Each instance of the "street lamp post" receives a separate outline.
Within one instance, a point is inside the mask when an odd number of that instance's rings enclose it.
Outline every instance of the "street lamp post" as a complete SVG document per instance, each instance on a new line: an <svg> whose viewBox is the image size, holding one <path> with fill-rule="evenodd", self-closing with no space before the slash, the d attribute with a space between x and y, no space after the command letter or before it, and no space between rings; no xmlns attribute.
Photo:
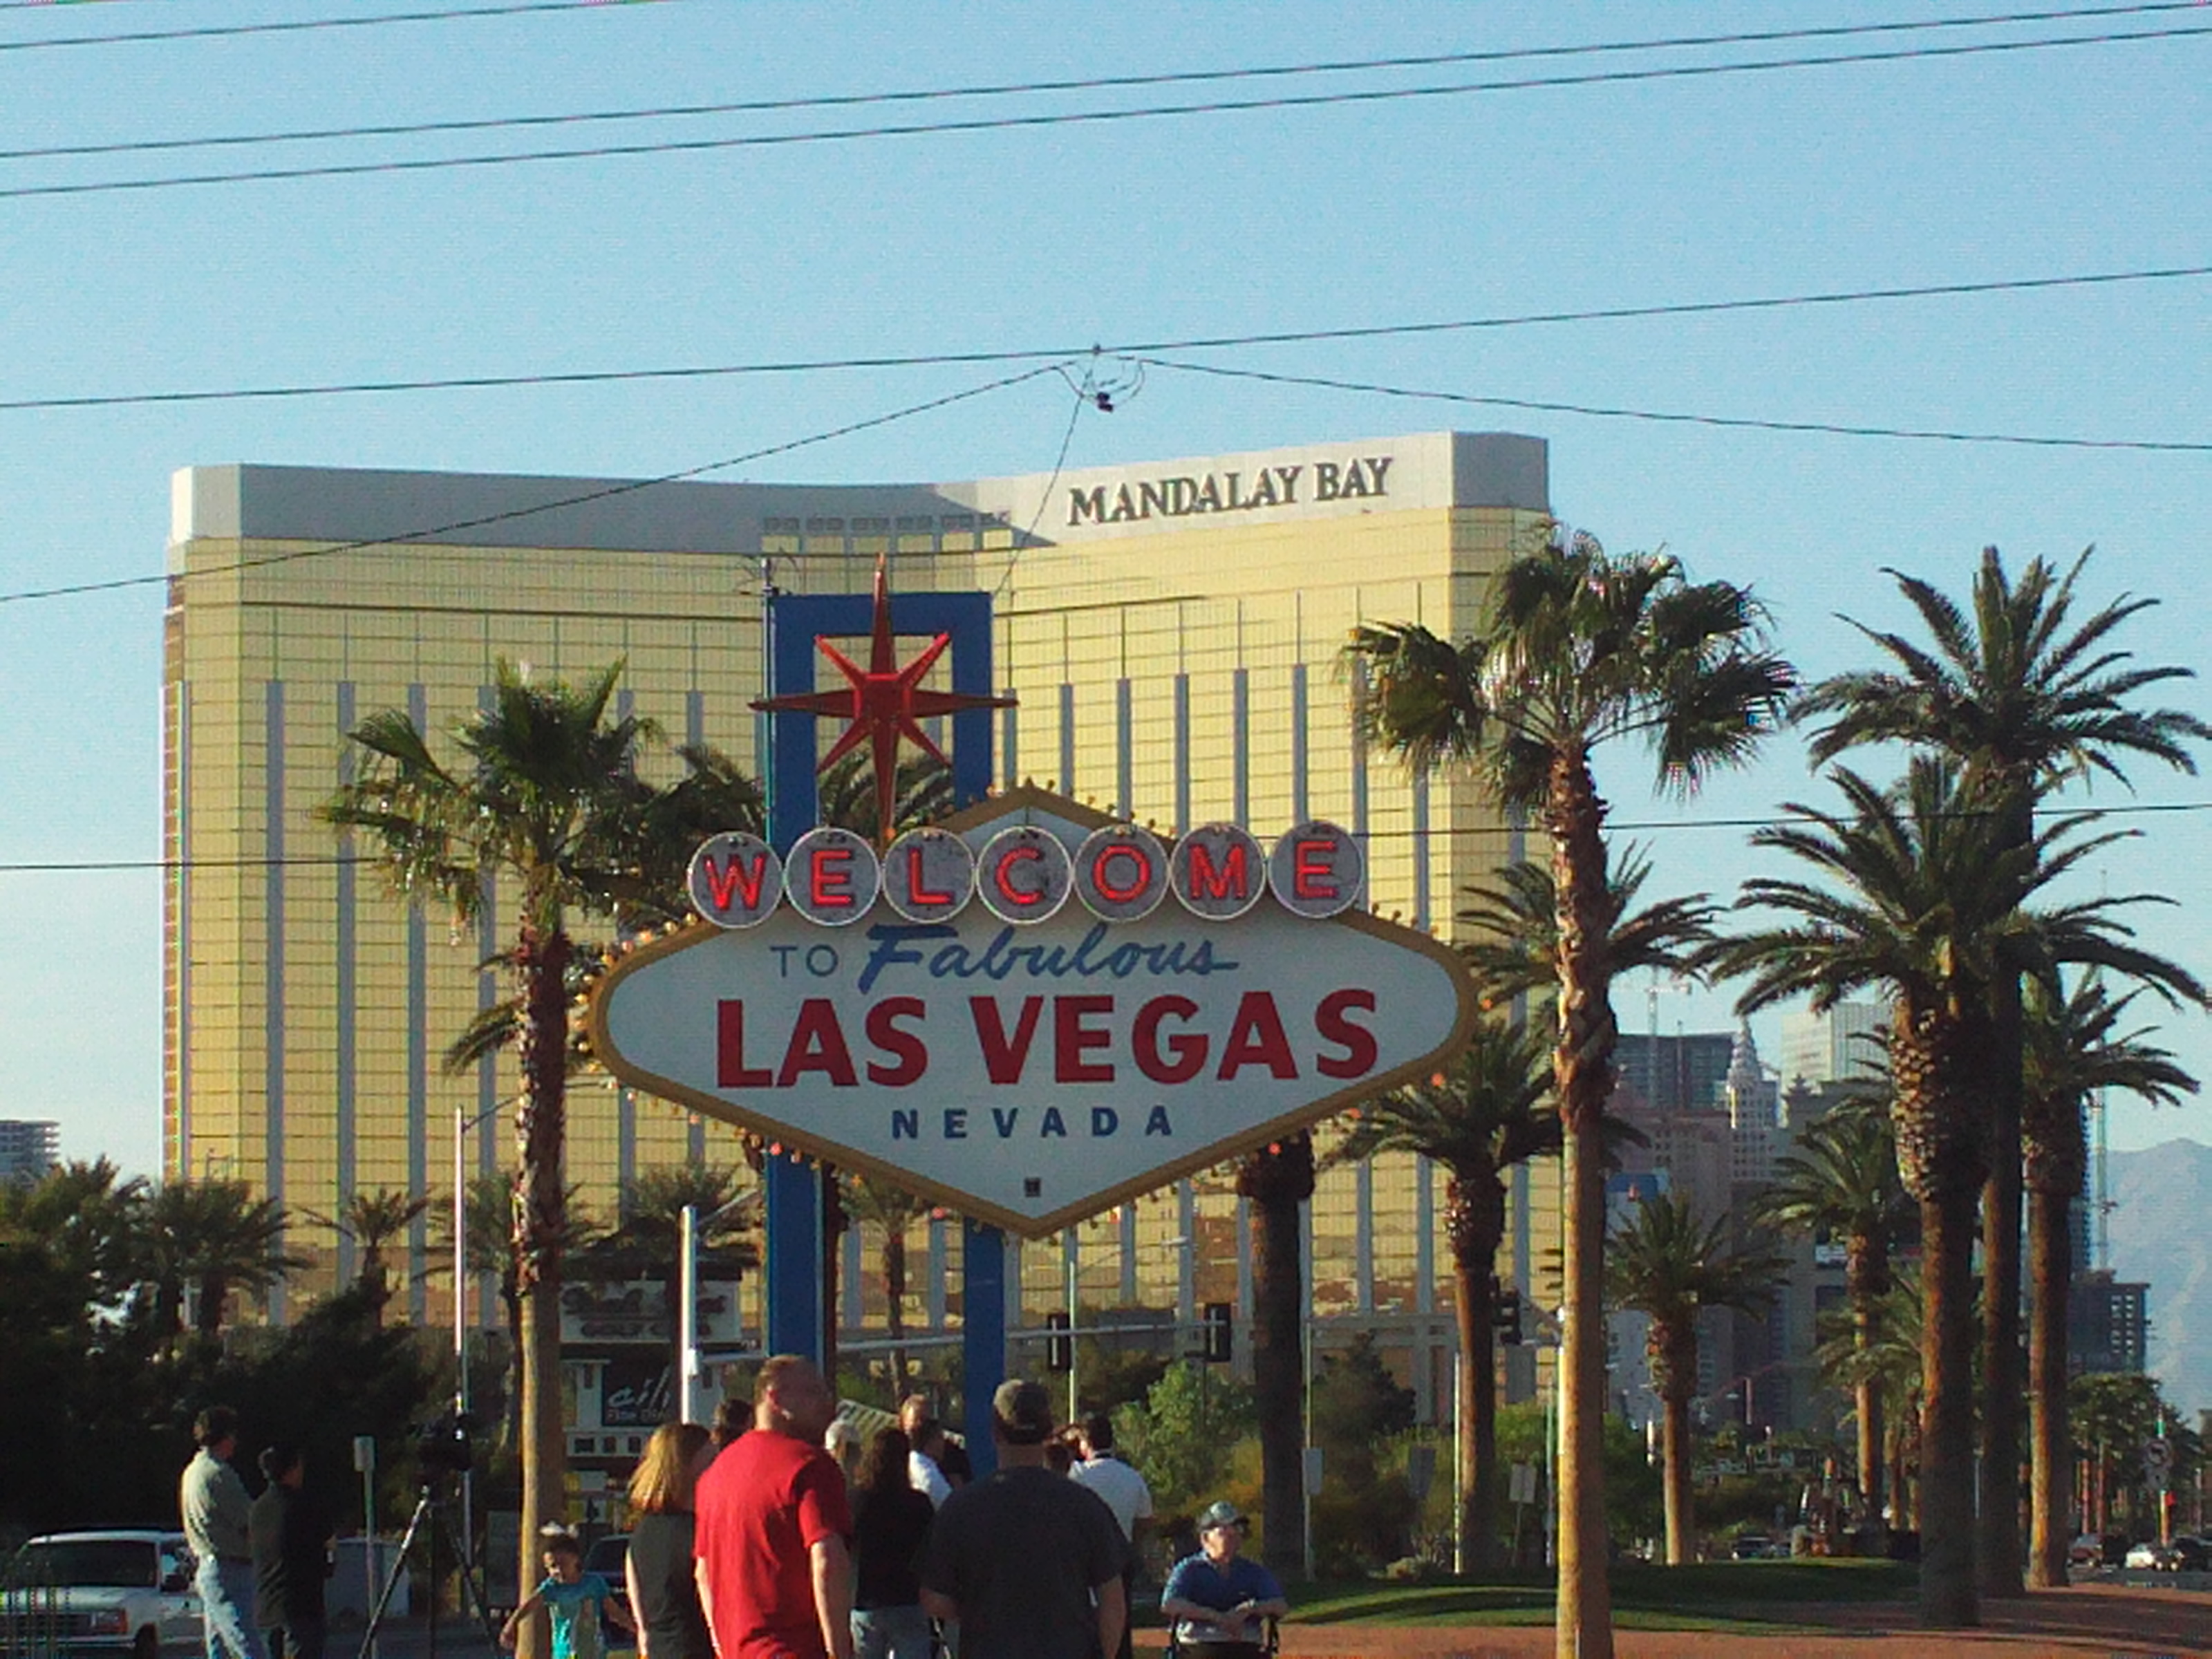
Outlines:
<svg viewBox="0 0 2212 1659"><path fill-rule="evenodd" d="M686 1424L697 1423L696 1396L700 1363L697 1334L699 1239L702 1228L709 1228L738 1206L743 1199L734 1199L702 1217L696 1204L684 1205L679 1216L678 1293L680 1331L678 1387L679 1420Z"/></svg>

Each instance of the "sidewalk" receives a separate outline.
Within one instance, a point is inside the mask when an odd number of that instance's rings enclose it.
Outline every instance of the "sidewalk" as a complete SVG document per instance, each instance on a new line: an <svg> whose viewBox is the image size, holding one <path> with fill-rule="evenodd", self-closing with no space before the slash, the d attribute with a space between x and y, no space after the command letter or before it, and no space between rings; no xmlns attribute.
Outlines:
<svg viewBox="0 0 2212 1659"><path fill-rule="evenodd" d="M1614 1644L1620 1659L2112 1659L2121 1655L2173 1659L2212 1659L2212 1593L2081 1585L2033 1594L2022 1601L1984 1603L1983 1628L1973 1632L1923 1632L1913 1628L1907 1606L1811 1605L1791 1610L1794 1621L1825 1627L1823 1633L1753 1636L1694 1632L1618 1632ZM1291 1623L1282 1626L1281 1650L1286 1659L1551 1659L1555 1638L1552 1627L1305 1626ZM1759 1613L1771 1620L1778 1610L1768 1607Z"/></svg>

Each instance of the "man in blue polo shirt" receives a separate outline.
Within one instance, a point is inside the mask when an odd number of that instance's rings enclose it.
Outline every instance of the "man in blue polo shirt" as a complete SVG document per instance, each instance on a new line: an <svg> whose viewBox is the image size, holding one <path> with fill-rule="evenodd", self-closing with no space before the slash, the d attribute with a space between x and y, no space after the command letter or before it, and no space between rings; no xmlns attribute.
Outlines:
<svg viewBox="0 0 2212 1659"><path fill-rule="evenodd" d="M1180 1561L1170 1572L1162 1594L1161 1612L1176 1622L1176 1638L1182 1650L1201 1659L1241 1659L1265 1652L1267 1621L1288 1611L1279 1584L1262 1565L1238 1554L1248 1524L1235 1505L1224 1500L1212 1504L1197 1519L1200 1551Z"/></svg>

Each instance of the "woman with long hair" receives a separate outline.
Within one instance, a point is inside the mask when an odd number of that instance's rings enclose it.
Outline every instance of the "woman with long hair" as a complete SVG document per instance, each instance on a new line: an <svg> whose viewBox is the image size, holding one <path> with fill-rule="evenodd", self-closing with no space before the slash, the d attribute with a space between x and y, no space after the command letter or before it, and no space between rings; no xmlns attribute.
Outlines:
<svg viewBox="0 0 2212 1659"><path fill-rule="evenodd" d="M654 1431L629 1486L632 1528L625 1570L628 1592L636 1624L638 1659L714 1659L714 1650L693 1579L694 1492L698 1474L712 1462L717 1449L708 1430L700 1425L668 1423Z"/></svg>
<svg viewBox="0 0 2212 1659"><path fill-rule="evenodd" d="M936 1509L928 1496L912 1486L908 1472L909 1438L901 1429L888 1426L877 1431L866 1445L854 1478L854 1533L857 1582L853 1622L856 1659L931 1659L931 1623L921 1607L916 1565Z"/></svg>

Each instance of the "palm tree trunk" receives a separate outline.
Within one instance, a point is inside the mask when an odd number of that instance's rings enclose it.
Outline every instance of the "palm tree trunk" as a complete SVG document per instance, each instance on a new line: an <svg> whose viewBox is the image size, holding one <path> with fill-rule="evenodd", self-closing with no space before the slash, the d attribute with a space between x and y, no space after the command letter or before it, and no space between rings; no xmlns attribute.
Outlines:
<svg viewBox="0 0 2212 1659"><path fill-rule="evenodd" d="M1310 1136L1300 1135L1281 1143L1279 1154L1256 1153L1239 1169L1239 1190L1250 1200L1255 1311L1252 1346L1255 1391L1262 1456L1262 1515L1267 1556L1279 1575L1302 1576L1306 1551L1304 1469L1304 1370L1300 1204L1313 1190L1313 1164Z"/></svg>
<svg viewBox="0 0 2212 1659"><path fill-rule="evenodd" d="M1923 1623L1936 1628L1969 1627L1979 1624L1975 1565L1975 1520L1972 1266L1978 1187L1962 1186L1940 1189L1922 1201L1923 1394L1919 1487L1922 1548L1920 1601Z"/></svg>
<svg viewBox="0 0 2212 1659"><path fill-rule="evenodd" d="M1447 1193L1448 1231L1452 1247L1460 1374L1455 1429L1457 1484L1462 1498L1456 1571L1465 1575L1495 1565L1497 1554L1496 1523L1500 1497L1496 1438L1497 1396L1494 1278L1496 1241L1485 1245L1467 1206L1474 1179L1453 1176Z"/></svg>
<svg viewBox="0 0 2212 1659"><path fill-rule="evenodd" d="M1615 1032L1609 998L1607 850L1601 831L1605 807L1579 746L1555 752L1547 781L1546 828L1551 839L1559 926L1556 948L1559 1036L1553 1064L1563 1132L1563 1287L1565 1310L1558 1384L1560 1415L1559 1546L1556 1646L1559 1659L1613 1659L1613 1634L1607 1570L1608 1539L1603 1498L1602 1437L1607 1336L1603 1323L1604 1158L1600 1122L1612 1085Z"/></svg>
<svg viewBox="0 0 2212 1659"><path fill-rule="evenodd" d="M1982 1595L2001 1599L2022 1595L2020 1471L2024 1384L2021 1331L2022 1186L2021 1142L2021 1012L2019 981L2001 979L1992 995L1992 1070L1987 1092L1990 1111L1991 1164L1983 1200L1983 1404L1977 1563Z"/></svg>
<svg viewBox="0 0 2212 1659"><path fill-rule="evenodd" d="M229 1297L229 1282L226 1276L219 1273L210 1273L200 1282L195 1316L195 1333L203 1341L214 1342L219 1339L225 1307Z"/></svg>
<svg viewBox="0 0 2212 1659"><path fill-rule="evenodd" d="M2072 1270L2071 1193L2034 1189L2028 1196L2028 1247L2032 1292L2029 1334L2029 1411L2032 1467L2027 1583L2037 1588L2063 1586L2069 1582L2067 1556L2070 1536L2073 1468L2068 1408L2068 1304Z"/></svg>
<svg viewBox="0 0 2212 1659"><path fill-rule="evenodd" d="M565 975L571 945L563 932L525 927L517 951L526 996L521 1049L522 1092L517 1112L519 1164L516 1180L515 1235L518 1288L523 1310L520 1336L521 1455L519 1583L535 1583L541 1526L565 1519L565 1426L561 1355L561 1300L566 1194L563 1183L568 1014ZM520 1633L517 1659L544 1659L549 1650L546 1621L541 1617L526 1622Z"/></svg>
<svg viewBox="0 0 2212 1659"><path fill-rule="evenodd" d="M1854 1392L1856 1427L1856 1480L1868 1523L1879 1534L1882 1522L1885 1443L1881 1387L1867 1363L1879 1336L1879 1301L1887 1288L1889 1240L1885 1237L1852 1238L1847 1246L1847 1292L1851 1310L1854 1349L1860 1365Z"/></svg>
<svg viewBox="0 0 2212 1659"><path fill-rule="evenodd" d="M1692 1446L1689 1418L1690 1396L1678 1380L1662 1397L1662 1443L1667 1561L1669 1565L1683 1565L1695 1559L1692 1460ZM1694 1363L1688 1375L1694 1377Z"/></svg>
<svg viewBox="0 0 2212 1659"><path fill-rule="evenodd" d="M902 1395L907 1387L908 1356L904 1345L906 1332L903 1307L907 1289L908 1270L904 1225L894 1217L886 1223L883 1259L887 1302L886 1334L892 1346L890 1357L895 1376L894 1396Z"/></svg>

